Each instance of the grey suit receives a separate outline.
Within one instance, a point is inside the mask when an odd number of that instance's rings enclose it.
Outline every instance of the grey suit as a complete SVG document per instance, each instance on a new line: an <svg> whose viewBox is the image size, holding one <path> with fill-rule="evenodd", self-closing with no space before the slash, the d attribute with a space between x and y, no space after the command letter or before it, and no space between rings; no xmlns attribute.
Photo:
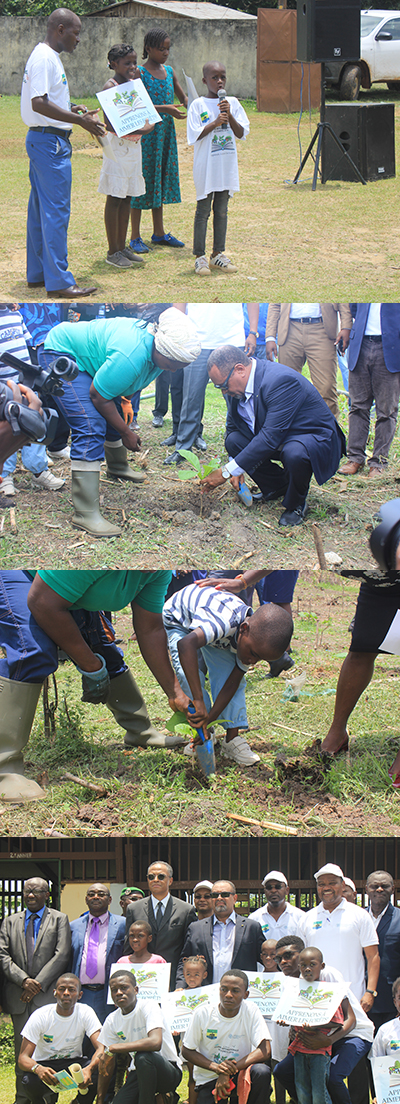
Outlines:
<svg viewBox="0 0 400 1104"><path fill-rule="evenodd" d="M68 968L71 942L68 916L45 906L34 950L32 969L28 975L25 933L25 910L5 918L0 931L0 967L4 975L3 998L3 1009L11 1014L13 1021L16 1061L18 1056L21 1042L20 1033L34 1009L50 1003L54 1003L53 988L58 977ZM42 989L28 1004L21 1001L21 988L24 981L30 975L40 982ZM22 1072L17 1069L17 1089L16 1100L17 1104L24 1104L28 1099L21 1084Z"/></svg>
<svg viewBox="0 0 400 1104"><path fill-rule="evenodd" d="M152 932L151 951L164 957L171 965L170 989L174 991L176 971L188 928L191 923L197 920L197 913L193 906L177 898L170 896L161 924L158 930L152 904L151 897L133 903L128 906L126 917L126 930L125 953L129 953L130 949L128 939L129 927L135 921L145 921L150 924Z"/></svg>

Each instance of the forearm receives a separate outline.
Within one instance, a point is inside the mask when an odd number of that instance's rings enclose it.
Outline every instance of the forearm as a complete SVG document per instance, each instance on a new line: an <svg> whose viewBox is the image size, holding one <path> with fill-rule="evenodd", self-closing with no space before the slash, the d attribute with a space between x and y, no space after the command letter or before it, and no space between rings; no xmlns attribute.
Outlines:
<svg viewBox="0 0 400 1104"><path fill-rule="evenodd" d="M201 1068L213 1071L217 1077L220 1071L218 1064L196 1050L190 1050L182 1044L182 1055L185 1060Z"/></svg>
<svg viewBox="0 0 400 1104"><path fill-rule="evenodd" d="M380 959L378 951L377 949L371 956L367 957L367 982L366 989L376 991L380 972Z"/></svg>
<svg viewBox="0 0 400 1104"><path fill-rule="evenodd" d="M28 442L28 438L23 434L14 435L11 426L8 422L4 422L1 426L0 455L0 472L1 472L4 461L16 451Z"/></svg>
<svg viewBox="0 0 400 1104"><path fill-rule="evenodd" d="M270 1056L270 1044L266 1039L263 1047L258 1047L248 1055L237 1061L237 1069L240 1070L249 1068L252 1064L265 1062L269 1060Z"/></svg>
<svg viewBox="0 0 400 1104"><path fill-rule="evenodd" d="M107 423L115 429L122 437L127 427L116 406L114 400L108 400L101 396L92 383L90 389L90 397L96 409L103 416Z"/></svg>
<svg viewBox="0 0 400 1104"><path fill-rule="evenodd" d="M221 121L218 115L217 119L213 120L206 124L204 128L196 140L199 141L213 131L219 126L221 125Z"/></svg>
<svg viewBox="0 0 400 1104"><path fill-rule="evenodd" d="M249 321L249 329L252 331L257 332L258 328L259 312L259 303L247 303L247 309Z"/></svg>
<svg viewBox="0 0 400 1104"><path fill-rule="evenodd" d="M181 664L192 694L192 698L198 700L202 699L203 695L200 679L198 661L198 653L199 647L196 635L194 633L190 633L178 642L178 651Z"/></svg>
<svg viewBox="0 0 400 1104"><path fill-rule="evenodd" d="M71 111L61 108L46 98L38 97L34 97L31 102L33 111L50 119L69 123L71 126L75 123L79 123L79 116Z"/></svg>
<svg viewBox="0 0 400 1104"><path fill-rule="evenodd" d="M224 711L226 707L231 700L239 686L244 674L236 665L230 674L224 685L219 692L207 717L207 726L213 723Z"/></svg>
<svg viewBox="0 0 400 1104"><path fill-rule="evenodd" d="M168 698L173 698L177 687L177 680L169 658L167 646L167 638L163 625L149 632L140 632L135 619L135 629L140 650L144 660Z"/></svg>
<svg viewBox="0 0 400 1104"><path fill-rule="evenodd" d="M230 112L229 115L229 124L235 136L240 139L243 137L244 129L242 125L238 122Z"/></svg>
<svg viewBox="0 0 400 1104"><path fill-rule="evenodd" d="M52 608L34 597L28 596L28 607L39 625L56 645L63 649L76 665L84 671L90 672L100 669L101 664L84 640L69 610L63 610Z"/></svg>

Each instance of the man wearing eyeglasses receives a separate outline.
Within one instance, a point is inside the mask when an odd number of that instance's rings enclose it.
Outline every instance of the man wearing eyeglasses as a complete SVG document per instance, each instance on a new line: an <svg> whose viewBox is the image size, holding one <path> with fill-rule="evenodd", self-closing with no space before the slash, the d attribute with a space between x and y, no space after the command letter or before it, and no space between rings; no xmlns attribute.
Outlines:
<svg viewBox="0 0 400 1104"><path fill-rule="evenodd" d="M161 861L150 864L147 873L149 896L143 900L134 902L128 906L126 917L125 953L129 953L130 949L128 936L131 923L138 921L145 921L150 924L152 935L151 951L163 956L171 965L170 989L174 991L176 971L189 925L198 918L194 906L171 895L170 888L173 881L173 871L171 865Z"/></svg>
<svg viewBox="0 0 400 1104"><path fill-rule="evenodd" d="M264 937L260 924L256 921L241 916L235 912L235 904L237 900L236 888L231 881L217 881L212 885L211 896L213 904L213 915L192 924L187 934L178 969L176 983L178 987L186 988L183 973L183 959L195 955L203 955L207 965L207 977L204 984L218 983L225 972L232 968L248 971L257 971L257 962L261 962L260 954Z"/></svg>
<svg viewBox="0 0 400 1104"><path fill-rule="evenodd" d="M89 887L86 896L88 912L71 922L72 950L71 970L80 980L82 988L83 1002L93 1008L102 1024L112 1009L112 1005L107 1005L108 984L111 967L123 953L125 926L124 917L113 914L109 911L112 900L108 886L96 882Z"/></svg>
<svg viewBox="0 0 400 1104"><path fill-rule="evenodd" d="M238 348L229 345L216 348L208 360L208 373L215 387L225 395L228 405L225 446L229 459L225 466L212 472L202 484L202 489L208 491L229 480L237 492L246 472L252 477L267 502L282 498L284 510L279 520L280 526L295 526L301 524L307 512L307 496L312 475L321 486L333 476L346 449L344 435L326 403L312 384L297 372L280 364L250 358Z"/></svg>

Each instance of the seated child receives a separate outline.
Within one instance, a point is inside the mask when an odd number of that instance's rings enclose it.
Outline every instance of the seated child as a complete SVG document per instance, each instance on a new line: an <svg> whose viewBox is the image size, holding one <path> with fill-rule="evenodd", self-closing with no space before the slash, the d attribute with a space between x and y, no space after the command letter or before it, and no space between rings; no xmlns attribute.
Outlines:
<svg viewBox="0 0 400 1104"><path fill-rule="evenodd" d="M145 921L138 921L131 924L128 937L131 950L131 954L120 957L117 961L118 965L134 963L139 964L143 963L158 964L162 964L167 961L161 956L151 952L149 946L152 939L152 935L151 926Z"/></svg>
<svg viewBox="0 0 400 1104"><path fill-rule="evenodd" d="M207 88L207 94L194 100L189 107L187 119L187 133L188 143L194 146L193 174L196 190L197 206L195 215L193 252L196 258L195 273L200 276L209 275L211 270L230 274L237 272L237 268L224 252L227 226L227 213L229 197L239 190L238 162L235 138L245 139L249 131L249 121L239 101L234 97L219 96L219 92L224 91L226 83L226 69L219 61L211 61L204 65L202 79ZM213 248L209 264L205 255L207 226L212 204L213 206Z"/></svg>
<svg viewBox="0 0 400 1104"><path fill-rule="evenodd" d="M182 1052L184 1059L193 1064L195 1085L198 1095L196 1104L214 1104L218 1099L228 1097L236 1103L241 1090L237 1085L239 1076L243 1081L243 1071L249 1070L251 1088L248 1097L248 1104L267 1104L270 1097L270 1069L268 1064L270 1056L269 1031L257 1006L247 1002L248 990L248 977L242 970L231 969L222 976L220 983L219 1004L203 1005L195 1011L186 1033ZM248 1087L245 1082L244 1091Z"/></svg>
<svg viewBox="0 0 400 1104"><path fill-rule="evenodd" d="M163 616L173 666L182 689L190 696L194 706L193 726L210 725L219 718L226 731L222 745L222 754L242 765L258 763L260 758L253 753L244 737L239 735L239 729L248 729L246 708L244 675L248 668L263 659L270 661L281 656L291 639L293 624L290 614L272 603L261 607L254 612L234 594L218 591L213 585L201 587L194 583L173 594L164 605ZM204 689L205 680L204 663L209 675L213 705Z"/></svg>

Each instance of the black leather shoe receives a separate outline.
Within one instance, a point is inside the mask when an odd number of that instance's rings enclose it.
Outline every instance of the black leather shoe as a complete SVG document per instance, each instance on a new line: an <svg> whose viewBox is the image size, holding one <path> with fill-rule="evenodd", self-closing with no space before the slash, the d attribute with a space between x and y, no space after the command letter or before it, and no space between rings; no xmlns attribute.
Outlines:
<svg viewBox="0 0 400 1104"><path fill-rule="evenodd" d="M172 434L161 442L161 445L164 446L171 447L175 445L177 439L177 435L176 434Z"/></svg>
<svg viewBox="0 0 400 1104"><path fill-rule="evenodd" d="M207 443L205 440L202 436L203 435L198 435L195 440L194 445L195 449L201 451L206 451L208 446L207 447Z"/></svg>
<svg viewBox="0 0 400 1104"><path fill-rule="evenodd" d="M182 458L176 450L170 456L166 457L162 464L166 465L170 465L174 463L178 465L183 462L183 456Z"/></svg>
<svg viewBox="0 0 400 1104"><path fill-rule="evenodd" d="M270 670L265 677L269 679L278 677L282 671L287 671L295 665L295 662L286 650L281 657L275 661L270 662Z"/></svg>
<svg viewBox="0 0 400 1104"><path fill-rule="evenodd" d="M294 510L285 510L279 520L279 525L288 527L300 525L303 521L307 512L307 503L297 506Z"/></svg>
<svg viewBox="0 0 400 1104"><path fill-rule="evenodd" d="M287 490L288 484L287 482L279 487L279 488L259 496L253 494L253 499L256 501L269 502L281 498L283 498Z"/></svg>

